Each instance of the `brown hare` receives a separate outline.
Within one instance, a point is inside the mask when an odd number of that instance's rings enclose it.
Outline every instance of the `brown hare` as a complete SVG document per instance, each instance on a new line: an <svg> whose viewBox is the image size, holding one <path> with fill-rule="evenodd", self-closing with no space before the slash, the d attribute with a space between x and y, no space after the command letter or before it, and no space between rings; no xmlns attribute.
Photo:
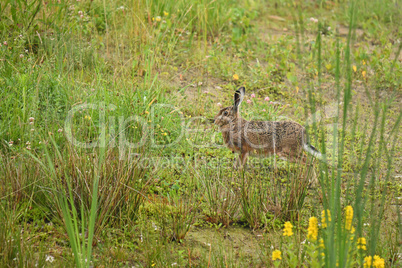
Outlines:
<svg viewBox="0 0 402 268"><path fill-rule="evenodd" d="M303 150L318 158L322 158L321 153L308 143L306 129L298 123L291 121L248 121L240 117L239 111L239 107L245 95L245 88L241 87L234 93L234 105L221 109L214 119L214 123L219 127L222 133L225 144L234 152L239 152L239 163L241 167L244 166L249 155L263 156L267 156L275 154L282 158L284 157L293 162L300 158L305 164L306 158L303 154Z"/></svg>

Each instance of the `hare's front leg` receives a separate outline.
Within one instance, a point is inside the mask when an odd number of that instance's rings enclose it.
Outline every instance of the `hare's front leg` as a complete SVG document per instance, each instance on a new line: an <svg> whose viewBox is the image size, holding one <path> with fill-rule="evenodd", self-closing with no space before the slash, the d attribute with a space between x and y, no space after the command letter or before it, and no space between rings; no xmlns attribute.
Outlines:
<svg viewBox="0 0 402 268"><path fill-rule="evenodd" d="M236 161L235 166L236 170L238 168L242 169L244 168L247 161L247 158L249 153L247 152L242 151L239 155L239 156Z"/></svg>
<svg viewBox="0 0 402 268"><path fill-rule="evenodd" d="M239 156L239 163L241 168L245 167L247 160L248 155L249 155L248 151L242 151L240 155Z"/></svg>

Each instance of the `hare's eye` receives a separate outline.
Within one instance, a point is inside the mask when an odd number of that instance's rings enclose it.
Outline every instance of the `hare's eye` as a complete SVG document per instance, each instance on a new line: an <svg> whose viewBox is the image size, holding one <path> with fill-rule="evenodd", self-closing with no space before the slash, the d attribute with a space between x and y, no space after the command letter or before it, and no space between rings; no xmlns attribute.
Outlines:
<svg viewBox="0 0 402 268"><path fill-rule="evenodd" d="M226 111L222 114L225 116L229 115L228 114L228 111Z"/></svg>

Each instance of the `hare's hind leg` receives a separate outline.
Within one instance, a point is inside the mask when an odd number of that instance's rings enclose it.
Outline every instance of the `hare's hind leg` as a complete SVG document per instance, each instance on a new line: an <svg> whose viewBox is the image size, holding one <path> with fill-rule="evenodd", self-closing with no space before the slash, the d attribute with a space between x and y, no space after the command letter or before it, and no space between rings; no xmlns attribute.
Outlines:
<svg viewBox="0 0 402 268"><path fill-rule="evenodd" d="M309 188L311 188L315 187L319 184L318 177L315 171L315 159L310 156L308 156L304 153L303 152L301 162L309 171L309 185L308 183Z"/></svg>

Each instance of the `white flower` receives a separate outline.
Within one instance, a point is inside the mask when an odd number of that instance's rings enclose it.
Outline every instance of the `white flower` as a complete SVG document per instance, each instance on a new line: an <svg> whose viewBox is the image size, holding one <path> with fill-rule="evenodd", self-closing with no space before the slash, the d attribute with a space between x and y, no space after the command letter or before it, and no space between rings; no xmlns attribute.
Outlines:
<svg viewBox="0 0 402 268"><path fill-rule="evenodd" d="M222 107L222 104L218 102L217 105L218 107Z"/></svg>
<svg viewBox="0 0 402 268"><path fill-rule="evenodd" d="M30 117L29 120L31 122L33 122L35 120L34 117Z"/></svg>
<svg viewBox="0 0 402 268"><path fill-rule="evenodd" d="M25 56L22 54L20 54L19 57L22 58Z"/></svg>
<svg viewBox="0 0 402 268"><path fill-rule="evenodd" d="M58 129L59 134L60 133L64 130L60 128L61 129Z"/></svg>
<svg viewBox="0 0 402 268"><path fill-rule="evenodd" d="M48 262L52 263L54 261L54 257L50 255L46 255L46 262Z"/></svg>

